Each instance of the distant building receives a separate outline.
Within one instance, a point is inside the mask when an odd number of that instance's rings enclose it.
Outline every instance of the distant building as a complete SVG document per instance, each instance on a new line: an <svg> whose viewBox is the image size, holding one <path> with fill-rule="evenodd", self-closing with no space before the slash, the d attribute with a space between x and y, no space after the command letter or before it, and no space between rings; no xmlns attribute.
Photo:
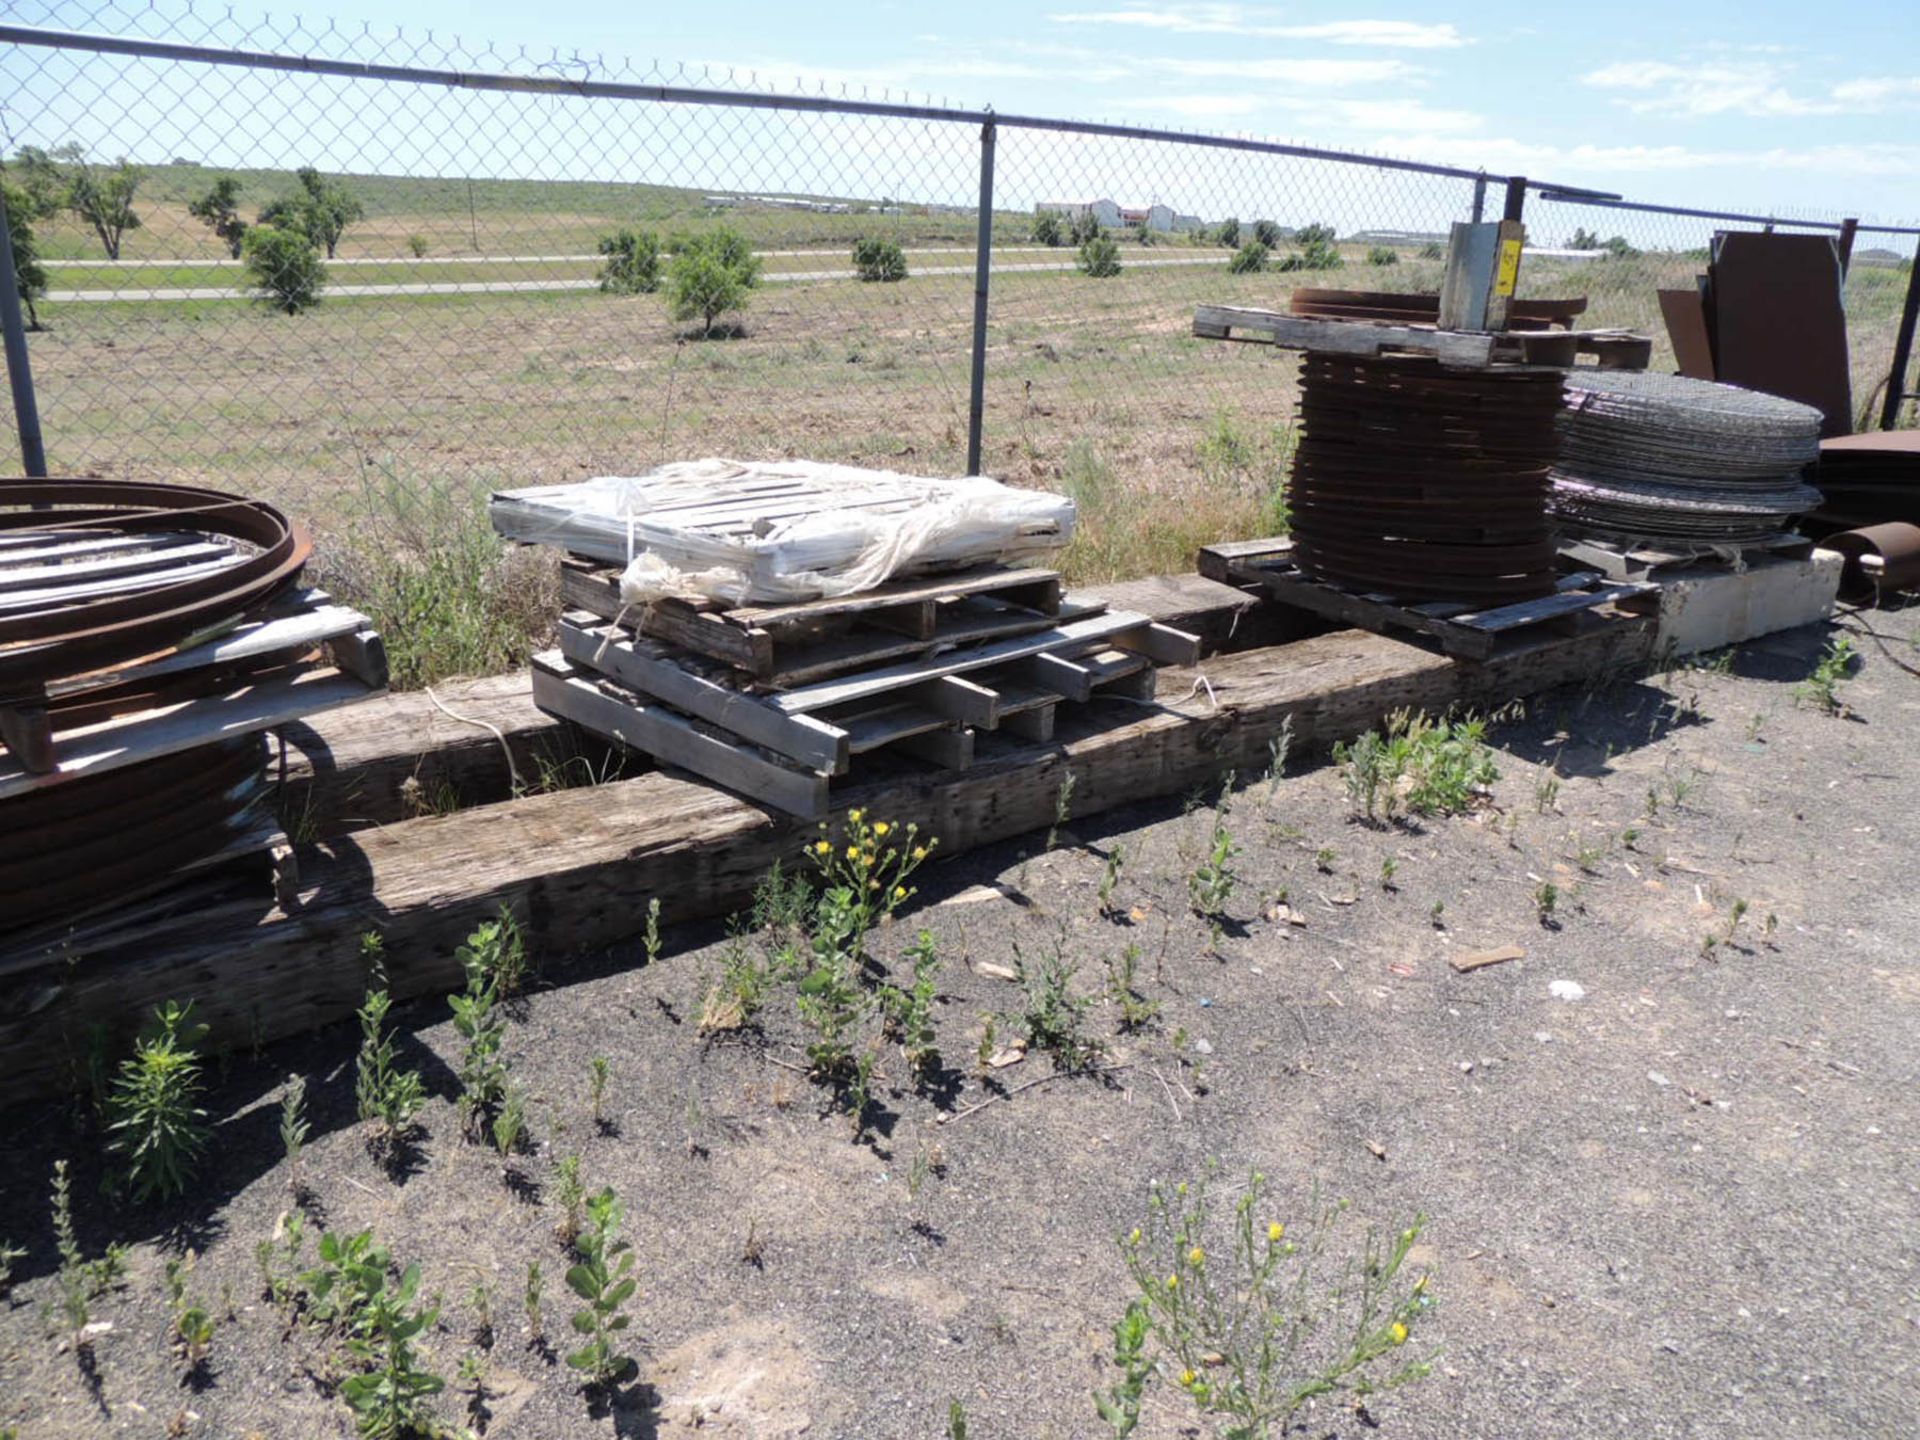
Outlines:
<svg viewBox="0 0 1920 1440"><path fill-rule="evenodd" d="M1120 208L1120 214L1123 225L1158 233L1171 232L1174 228L1174 212L1164 204L1154 203L1142 208Z"/></svg>
<svg viewBox="0 0 1920 1440"><path fill-rule="evenodd" d="M1429 244L1447 244L1449 236L1435 232L1420 232L1386 229L1357 230L1347 237L1348 242L1394 246L1415 246Z"/></svg>
<svg viewBox="0 0 1920 1440"><path fill-rule="evenodd" d="M1124 224L1121 208L1109 198L1089 198L1076 200L1044 201L1036 203L1035 215L1057 215L1071 222L1090 215L1103 228L1121 228Z"/></svg>

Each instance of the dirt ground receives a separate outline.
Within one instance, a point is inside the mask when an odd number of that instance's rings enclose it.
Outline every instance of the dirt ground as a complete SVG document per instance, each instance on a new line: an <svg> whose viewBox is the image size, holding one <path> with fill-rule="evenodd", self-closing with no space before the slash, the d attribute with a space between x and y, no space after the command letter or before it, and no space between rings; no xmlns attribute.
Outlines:
<svg viewBox="0 0 1920 1440"><path fill-rule="evenodd" d="M508 1058L531 1094L532 1149L511 1165L460 1138L453 1102L459 1040L438 1000L406 1008L407 1050L433 1088L416 1160L397 1181L370 1157L353 1114L353 1027L212 1066L215 1139L195 1193L159 1212L101 1198L100 1134L84 1103L5 1115L0 1237L30 1248L0 1322L0 1421L28 1440L57 1436L350 1435L324 1341L264 1302L254 1253L291 1202L275 1127L284 1078L305 1075L315 1132L305 1164L316 1220L337 1231L370 1226L445 1304L423 1349L450 1382L464 1354L485 1358L485 1396L451 1384L438 1413L490 1436L932 1437L945 1435L949 1400L964 1402L974 1440L1064 1440L1101 1433L1088 1392L1112 1381L1108 1330L1130 1295L1115 1238L1143 1219L1149 1181L1265 1171L1284 1219L1303 1218L1313 1190L1353 1201L1347 1235L1428 1215L1420 1250L1439 1304L1415 1340L1439 1349L1433 1379L1375 1402L1368 1418L1328 1404L1305 1417L1311 1435L1607 1437L1910 1437L1920 1388L1919 964L1915 948L1919 684L1868 636L1839 719L1795 699L1828 633L1816 628L1761 641L1715 664L1548 694L1492 730L1501 775L1479 813L1407 827L1370 827L1354 819L1336 766L1300 755L1276 783L1243 776L1226 821L1243 854L1218 950L1189 908L1187 883L1213 824L1212 795L1071 820L1051 854L1037 837L928 866L910 909L874 945L891 962L920 926L938 939L946 1094L917 1095L888 1061L868 1142L803 1074L791 987L769 999L762 1033L702 1042L695 1017L726 944L720 926L671 929L655 964L637 950L544 971L508 1033ZM553 1353L530 1343L519 1294L529 1259L546 1270L545 1335L563 1346L570 1305L554 1226L553 1164L577 1151L587 1183L617 1188L638 1259L638 1377L611 1406L592 1404ZM973 1061L983 1015L1020 1009L1016 988L994 970L1059 946L1073 963L1106 1074L1059 1077L1038 1051L982 1080ZM126 1285L97 1302L94 1385L59 1338L47 1178L57 1157L72 1156L83 1249L134 1241ZM204 1382L184 1386L164 1340L163 1258L197 1246L191 1289L223 1312ZM1121 1035L1104 968L1132 942L1156 1023ZM1208 1435L1172 1385L1157 1386L1138 1434ZM1920 610L1866 617L1902 662L1919 660ZM1115 921L1098 915L1096 887L1114 846L1124 850ZM611 1058L606 1126L589 1118L589 1060ZM1525 958L1457 974L1449 958L1511 943ZM475 1339L474 1284L492 1288L492 1346Z"/></svg>

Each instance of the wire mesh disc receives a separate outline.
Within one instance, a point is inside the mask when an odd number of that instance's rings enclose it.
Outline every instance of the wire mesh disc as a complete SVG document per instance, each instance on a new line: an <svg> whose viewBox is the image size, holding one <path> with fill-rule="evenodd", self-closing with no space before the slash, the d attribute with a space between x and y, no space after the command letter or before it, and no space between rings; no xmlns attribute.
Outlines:
<svg viewBox="0 0 1920 1440"><path fill-rule="evenodd" d="M1412 600L1456 600L1473 604L1515 601L1550 594L1554 585L1554 547L1545 508L1562 396L1561 375L1547 370L1446 370L1427 358L1365 358L1308 353L1302 368L1300 430L1289 487L1296 564L1315 579Z"/></svg>
<svg viewBox="0 0 1920 1440"><path fill-rule="evenodd" d="M1801 481L1807 466L1819 457L1820 412L1813 407L1736 386L1654 373L1582 370L1569 373L1559 459L1554 471L1551 510L1561 531L1614 541L1651 542L1668 539L1734 544L1759 542L1779 533L1792 518L1818 505L1820 495Z"/></svg>

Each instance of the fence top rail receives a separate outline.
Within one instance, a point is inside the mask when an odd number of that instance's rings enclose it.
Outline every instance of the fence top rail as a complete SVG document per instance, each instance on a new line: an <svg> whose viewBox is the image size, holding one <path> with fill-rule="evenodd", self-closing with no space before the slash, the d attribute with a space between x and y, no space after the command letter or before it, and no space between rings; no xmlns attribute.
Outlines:
<svg viewBox="0 0 1920 1440"><path fill-rule="evenodd" d="M1788 217L1716 211L1637 202L1544 184L1532 186L1541 200L1596 206L1600 208L1742 223L1824 230L1839 232L1844 228L1842 222L1798 219ZM1856 232L1896 235L1920 235L1920 227L1881 226L1862 223L1855 226Z"/></svg>
<svg viewBox="0 0 1920 1440"><path fill-rule="evenodd" d="M1277 155L1464 180L1505 184L1510 177L1481 170L1277 142L1087 121L1076 121L967 108L627 82L437 69L376 62L351 61L0 24L0 43L184 62L489 91L902 118L1084 134ZM1566 195L1598 194L1570 186L1553 186Z"/></svg>

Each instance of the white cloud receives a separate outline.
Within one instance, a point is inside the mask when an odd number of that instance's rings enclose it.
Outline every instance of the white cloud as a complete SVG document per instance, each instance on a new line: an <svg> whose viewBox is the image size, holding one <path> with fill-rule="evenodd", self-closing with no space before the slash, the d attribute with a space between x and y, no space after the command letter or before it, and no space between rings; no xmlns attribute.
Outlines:
<svg viewBox="0 0 1920 1440"><path fill-rule="evenodd" d="M1193 118L1212 118L1252 114L1269 108L1269 98L1263 95L1213 92L1193 95L1174 95L1155 97L1141 102L1142 108L1172 113Z"/></svg>
<svg viewBox="0 0 1920 1440"><path fill-rule="evenodd" d="M1351 99L1316 102L1315 108L1326 113L1335 124L1345 129L1375 133L1469 134L1483 131L1486 118L1471 111L1431 107L1417 100L1392 98L1379 100Z"/></svg>
<svg viewBox="0 0 1920 1440"><path fill-rule="evenodd" d="M1271 24L1258 18L1263 12L1227 4L1186 4L1157 7L1131 4L1120 9L1050 14L1047 18L1057 24L1119 26L1170 33L1232 35L1259 38L1318 40L1339 44L1418 49L1457 48L1469 43L1452 23L1425 23L1397 20L1360 19L1296 25Z"/></svg>
<svg viewBox="0 0 1920 1440"><path fill-rule="evenodd" d="M1204 60L1164 59L1153 62L1156 69L1189 78L1218 78L1251 81L1271 81L1312 88L1339 88L1357 85L1386 83L1410 78L1422 72L1398 60L1349 60L1306 58L1269 58L1237 60Z"/></svg>
<svg viewBox="0 0 1920 1440"><path fill-rule="evenodd" d="M1540 144L1496 136L1402 135L1380 137L1380 148L1390 153L1440 163L1534 175L1550 181L1573 181L1598 174L1708 171L1762 176L1781 170L1878 177L1920 176L1920 144L1898 142L1771 147L1754 150L1698 149L1681 145L1629 146Z"/></svg>
<svg viewBox="0 0 1920 1440"><path fill-rule="evenodd" d="M1833 87L1832 97L1840 103L1865 109L1878 109L1890 102L1907 101L1920 101L1920 76L1907 77L1883 77L1863 78L1840 83Z"/></svg>
<svg viewBox="0 0 1920 1440"><path fill-rule="evenodd" d="M1833 102L1808 100L1786 90L1779 67L1766 62L1720 62L1681 65L1663 61L1628 61L1608 65L1582 76L1583 84L1599 89L1632 92L1633 97L1621 101L1627 108L1640 113L1704 116L1733 113L1752 116L1830 114L1838 108Z"/></svg>

